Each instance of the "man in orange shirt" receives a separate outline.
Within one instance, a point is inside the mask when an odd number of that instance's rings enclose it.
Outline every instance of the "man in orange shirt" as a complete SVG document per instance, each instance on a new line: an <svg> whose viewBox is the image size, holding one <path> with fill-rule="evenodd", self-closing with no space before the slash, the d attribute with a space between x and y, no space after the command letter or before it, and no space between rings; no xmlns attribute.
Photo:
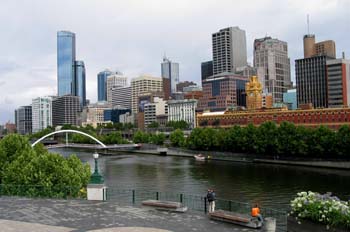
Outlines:
<svg viewBox="0 0 350 232"><path fill-rule="evenodd" d="M260 209L259 209L257 204L254 204L256 205L252 208L251 215L253 217L257 217L258 221L263 222L263 218L261 214L260 213Z"/></svg>

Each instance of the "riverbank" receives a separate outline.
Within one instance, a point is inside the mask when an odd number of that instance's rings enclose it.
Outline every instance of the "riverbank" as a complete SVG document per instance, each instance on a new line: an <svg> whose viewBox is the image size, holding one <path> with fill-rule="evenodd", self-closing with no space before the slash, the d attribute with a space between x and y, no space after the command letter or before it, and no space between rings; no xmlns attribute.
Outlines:
<svg viewBox="0 0 350 232"><path fill-rule="evenodd" d="M340 161L318 160L309 160L305 159L301 160L292 159L294 160L284 159L279 158L281 157L276 157L266 158L262 156L250 154L238 153L220 152L202 151L198 151L188 150L176 148L167 148L167 155L171 156L175 156L191 158L196 154L200 153L210 158L207 159L213 160L234 162L255 163L260 163L280 165L295 166L299 166L321 168L335 169L350 170L350 161L344 160ZM160 155L159 151L158 151L156 146L148 145L143 146L141 150L128 150L122 151L129 153L135 153L155 155ZM109 155L108 151L106 154Z"/></svg>

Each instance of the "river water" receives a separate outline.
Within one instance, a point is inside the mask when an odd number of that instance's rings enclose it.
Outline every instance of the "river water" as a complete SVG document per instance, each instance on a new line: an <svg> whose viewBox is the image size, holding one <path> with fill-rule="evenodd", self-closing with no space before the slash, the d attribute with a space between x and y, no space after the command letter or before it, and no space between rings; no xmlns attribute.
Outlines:
<svg viewBox="0 0 350 232"><path fill-rule="evenodd" d="M249 203L258 203L265 207L283 210L287 210L291 199L295 197L296 193L300 191L314 191L322 193L331 192L343 199L348 200L350 197L350 171L289 166L260 164L217 161L210 160L205 162L196 161L191 158L135 154L121 154L110 156L101 156L99 160L99 167L105 179L106 185L120 189L147 189L164 192L184 193L198 195L205 195L208 188L213 188L218 198L220 198ZM94 162L92 156L92 151L77 150L62 148L64 149L52 149L49 151L59 153L65 156L75 153L83 162L89 162L93 170Z"/></svg>

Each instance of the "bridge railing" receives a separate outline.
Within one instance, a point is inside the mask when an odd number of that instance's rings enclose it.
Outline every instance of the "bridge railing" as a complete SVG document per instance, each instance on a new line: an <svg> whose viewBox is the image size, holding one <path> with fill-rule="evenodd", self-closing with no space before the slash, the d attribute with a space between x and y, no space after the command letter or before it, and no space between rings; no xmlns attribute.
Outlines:
<svg viewBox="0 0 350 232"><path fill-rule="evenodd" d="M125 205L130 205L141 206L142 201L147 200L160 200L169 201L180 202L187 206L189 210L198 211L204 213L208 213L208 204L206 196L194 195L190 194L167 192L160 192L147 190L133 189L118 189L113 187L107 189L107 201L117 202L118 204ZM216 209L218 209L250 215L251 211L251 205L247 203L223 199L216 199ZM277 231L283 232L287 230L287 212L264 207L262 207L261 210L263 217L271 217L276 218L277 226Z"/></svg>

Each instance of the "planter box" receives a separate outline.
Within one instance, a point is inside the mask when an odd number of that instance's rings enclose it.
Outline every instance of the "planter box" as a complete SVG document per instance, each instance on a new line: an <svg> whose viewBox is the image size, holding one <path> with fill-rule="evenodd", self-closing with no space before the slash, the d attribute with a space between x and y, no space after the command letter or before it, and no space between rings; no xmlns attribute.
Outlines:
<svg viewBox="0 0 350 232"><path fill-rule="evenodd" d="M288 232L308 232L312 231L323 232L348 232L350 231L344 228L331 228L328 230L327 231L326 225L317 223L307 220L298 220L302 223L298 225L298 221L292 216L288 216L287 224Z"/></svg>

